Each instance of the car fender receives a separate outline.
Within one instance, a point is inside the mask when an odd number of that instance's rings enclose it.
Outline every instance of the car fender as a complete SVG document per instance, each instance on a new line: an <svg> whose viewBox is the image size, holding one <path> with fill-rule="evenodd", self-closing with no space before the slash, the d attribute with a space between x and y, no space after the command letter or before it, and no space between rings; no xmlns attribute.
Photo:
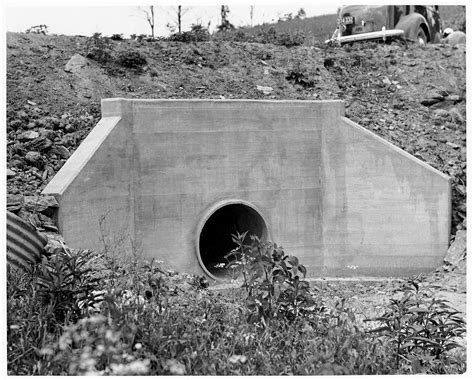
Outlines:
<svg viewBox="0 0 474 380"><path fill-rule="evenodd" d="M418 29L420 26L424 26L424 30L426 34L429 42L431 41L431 37L426 19L421 14L417 13L411 13L411 14L401 17L399 21L396 26L396 29L400 29L404 30L405 34L405 38L412 39L410 40L415 40L417 35Z"/></svg>

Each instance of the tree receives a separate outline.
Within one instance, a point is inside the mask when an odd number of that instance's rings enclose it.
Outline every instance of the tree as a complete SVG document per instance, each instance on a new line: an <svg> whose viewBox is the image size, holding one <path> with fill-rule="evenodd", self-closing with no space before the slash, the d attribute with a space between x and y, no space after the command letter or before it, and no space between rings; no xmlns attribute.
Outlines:
<svg viewBox="0 0 474 380"><path fill-rule="evenodd" d="M225 5L221 5L221 24L217 27L219 31L226 31L231 30L236 28L231 24L227 18L228 13L230 13L230 11L229 6Z"/></svg>
<svg viewBox="0 0 474 380"><path fill-rule="evenodd" d="M175 10L173 7L174 13L175 14L170 16L174 18L174 21L167 24L168 29L173 33L175 32L176 28L178 29L178 33L181 34L182 32L182 18L189 10L189 8L184 8L180 5L179 4Z"/></svg>
<svg viewBox="0 0 474 380"><path fill-rule="evenodd" d="M150 26L151 30L151 37L154 39L155 18L154 10L154 6L149 6L148 9L144 8L146 9L140 8L140 9L145 15L146 19Z"/></svg>

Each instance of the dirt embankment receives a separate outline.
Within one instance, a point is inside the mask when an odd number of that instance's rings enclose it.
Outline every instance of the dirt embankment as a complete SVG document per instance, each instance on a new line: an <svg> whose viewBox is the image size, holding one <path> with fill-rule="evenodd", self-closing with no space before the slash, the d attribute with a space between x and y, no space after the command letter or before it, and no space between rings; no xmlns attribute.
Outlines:
<svg viewBox="0 0 474 380"><path fill-rule="evenodd" d="M53 36L7 33L7 128L8 194L18 203L24 195L31 196L41 191L100 118L100 99L110 97L153 98L239 98L262 99L344 99L346 106L346 116L453 178L453 232L465 228L466 160L466 83L465 48L461 46L435 45L420 46L395 43L388 45L369 43L338 49L322 49L304 46L289 48L274 45L213 41L196 43L132 41L99 41L108 55L101 63L85 57L92 51L90 39L85 37ZM144 58L143 62L131 68L122 56Z"/></svg>

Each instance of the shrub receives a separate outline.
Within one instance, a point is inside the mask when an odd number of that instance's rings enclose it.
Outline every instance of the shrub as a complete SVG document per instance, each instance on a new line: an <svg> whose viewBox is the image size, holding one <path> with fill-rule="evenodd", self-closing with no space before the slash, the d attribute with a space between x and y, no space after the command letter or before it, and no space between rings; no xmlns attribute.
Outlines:
<svg viewBox="0 0 474 380"><path fill-rule="evenodd" d="M124 39L123 34L114 34L109 38L112 40L116 41L120 41Z"/></svg>
<svg viewBox="0 0 474 380"><path fill-rule="evenodd" d="M191 26L191 30L186 32L172 34L168 39L171 41L186 42L184 43L195 42L201 42L210 40L210 35L208 29L199 24L195 24Z"/></svg>
<svg viewBox="0 0 474 380"><path fill-rule="evenodd" d="M46 35L47 33L48 35L48 26L46 25L36 25L38 26L33 26L27 29L25 33L42 34Z"/></svg>
<svg viewBox="0 0 474 380"><path fill-rule="evenodd" d="M305 88L313 88L316 84L319 78L320 74L319 68L308 53L307 51L301 50L298 53L291 57L291 60L288 65L287 73L285 79L297 85L299 85Z"/></svg>
<svg viewBox="0 0 474 380"><path fill-rule="evenodd" d="M96 252L85 250L70 250L64 246L63 250L53 255L49 259L43 258L37 269L37 285L36 296L43 306L49 309L52 315L58 323L75 322L88 313L102 298L99 286L100 279L94 275L93 263L97 258Z"/></svg>
<svg viewBox="0 0 474 380"><path fill-rule="evenodd" d="M146 59L140 52L133 50L125 50L127 51L122 51L117 54L116 60L119 65L127 68L136 69L141 69L143 65L147 63Z"/></svg>
<svg viewBox="0 0 474 380"><path fill-rule="evenodd" d="M111 61L112 59L110 44L109 38L102 37L101 33L94 33L92 37L88 38L86 42L86 55L87 57L96 61L102 64L104 64Z"/></svg>
<svg viewBox="0 0 474 380"><path fill-rule="evenodd" d="M275 243L261 241L257 236L250 236L251 244L244 244L247 232L241 234L237 233L231 237L237 247L224 257L231 259L226 266L233 271L237 270L237 275L243 274L244 286L247 292L246 305L250 313L248 320L252 322L265 321L277 317L297 318L302 309L311 305L313 301L309 293L309 283L305 281L306 269L295 256L285 255L282 247L278 247Z"/></svg>
<svg viewBox="0 0 474 380"><path fill-rule="evenodd" d="M450 362L447 353L454 348L461 346L455 340L466 333L465 322L459 315L460 313L447 305L446 301L434 298L420 288L418 280L410 280L397 291L401 293L401 297L390 299L390 303L382 316L376 319L382 326L371 331L387 338L395 348L397 367L406 366L415 373L423 372L440 373L448 373L446 363Z"/></svg>

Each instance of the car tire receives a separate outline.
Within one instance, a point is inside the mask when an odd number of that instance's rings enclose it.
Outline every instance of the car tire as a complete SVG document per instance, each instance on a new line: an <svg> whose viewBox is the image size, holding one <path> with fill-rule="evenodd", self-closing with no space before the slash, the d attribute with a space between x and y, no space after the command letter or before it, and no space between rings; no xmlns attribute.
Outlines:
<svg viewBox="0 0 474 380"><path fill-rule="evenodd" d="M428 39L426 34L424 30L420 25L418 28L418 30L416 36L416 41L417 41L421 44L419 45L424 45L427 43Z"/></svg>

